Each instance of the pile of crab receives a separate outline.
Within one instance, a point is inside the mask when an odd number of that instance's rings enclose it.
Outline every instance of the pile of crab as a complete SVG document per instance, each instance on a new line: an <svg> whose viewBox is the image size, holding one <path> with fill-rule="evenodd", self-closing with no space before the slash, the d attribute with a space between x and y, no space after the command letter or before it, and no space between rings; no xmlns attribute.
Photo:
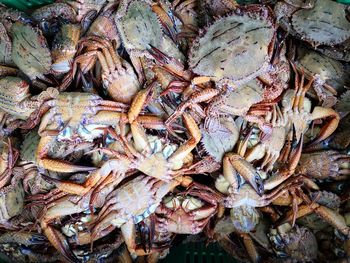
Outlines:
<svg viewBox="0 0 350 263"><path fill-rule="evenodd" d="M53 3L25 13L0 5L0 253L13 262L156 262L167 257L174 257L173 248L194 242L207 246L218 244L233 261L248 262L346 262L350 257L350 135L350 15L348 6L329 0L290 0L240 4L232 0L119 0L64 0Z"/></svg>

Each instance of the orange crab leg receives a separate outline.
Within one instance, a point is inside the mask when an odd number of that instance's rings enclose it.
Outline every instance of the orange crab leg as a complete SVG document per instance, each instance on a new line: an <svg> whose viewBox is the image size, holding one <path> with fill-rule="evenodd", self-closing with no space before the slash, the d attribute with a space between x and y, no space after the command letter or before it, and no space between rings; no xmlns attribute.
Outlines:
<svg viewBox="0 0 350 263"><path fill-rule="evenodd" d="M178 117L182 114L183 114L186 109L192 105L198 103L206 101L211 99L219 94L221 92L217 89L209 88L207 88L203 90L192 95L191 95L189 99L181 103L179 106L171 116L166 120L165 124L168 125L174 121Z"/></svg>
<svg viewBox="0 0 350 263"><path fill-rule="evenodd" d="M48 149L49 151L48 147L53 139L55 138L48 136L43 136L40 140L38 145L37 152L37 160L38 166L40 166L44 168L52 171L66 173L84 171L89 171L97 169L94 167L90 167L75 165L65 161L52 159L47 157Z"/></svg>
<svg viewBox="0 0 350 263"><path fill-rule="evenodd" d="M167 160L171 163L175 163L175 162L184 160L185 157L194 149L201 139L201 132L198 126L193 118L187 113L183 113L183 120L186 127L190 134L191 138L179 147Z"/></svg>
<svg viewBox="0 0 350 263"><path fill-rule="evenodd" d="M151 93L156 84L156 83L154 80L147 88L142 90L137 93L133 100L131 104L130 109L128 113L128 118L130 123L134 122L135 120L139 115L142 109L145 105L147 101L151 95Z"/></svg>
<svg viewBox="0 0 350 263"><path fill-rule="evenodd" d="M291 155L292 155L290 159L289 165L287 169L284 169L264 182L264 189L269 190L273 189L274 188L279 185L293 175L296 168L299 162L301 156L302 150L303 140L303 136L301 136L301 138L296 148Z"/></svg>
<svg viewBox="0 0 350 263"><path fill-rule="evenodd" d="M316 144L324 140L330 136L336 129L338 126L340 119L340 117L338 113L334 110L330 108L327 108L316 106L311 116L311 120L313 120L330 117L330 121L323 126L317 138L316 138L309 143L308 147L314 146Z"/></svg>

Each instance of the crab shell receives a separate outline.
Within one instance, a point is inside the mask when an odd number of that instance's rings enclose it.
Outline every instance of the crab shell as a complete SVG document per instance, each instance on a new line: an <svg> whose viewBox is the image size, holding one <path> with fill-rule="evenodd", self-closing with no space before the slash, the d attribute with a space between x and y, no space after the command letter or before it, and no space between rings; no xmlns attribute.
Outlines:
<svg viewBox="0 0 350 263"><path fill-rule="evenodd" d="M156 13L152 11L151 5L151 1L124 0L120 5L117 12L115 20L120 36L125 48L130 52L140 56L148 56L152 59L147 50L153 46L169 56L180 60L184 60L184 57L175 44L168 36L164 34L160 21ZM140 20L141 17L144 21Z"/></svg>
<svg viewBox="0 0 350 263"><path fill-rule="evenodd" d="M348 39L350 36L350 23L346 17L346 6L329 0L317 0L313 9L301 9L295 12L292 17L292 24L296 32L304 39L312 43L316 46L324 44L325 45L333 45L341 43Z"/></svg>
<svg viewBox="0 0 350 263"><path fill-rule="evenodd" d="M42 77L50 71L52 62L51 59L51 54L47 44L46 40L39 29L35 28L28 24L26 24L19 22L15 22L11 28L11 33L13 41L12 48L12 58L14 62L19 68L22 71L32 80Z"/></svg>
<svg viewBox="0 0 350 263"><path fill-rule="evenodd" d="M1 189L0 194L0 222L5 222L9 220L11 218L21 213L24 203L24 191L22 183L21 179L20 181L21 175L19 174L15 174L11 181L11 184Z"/></svg>
<svg viewBox="0 0 350 263"><path fill-rule="evenodd" d="M0 79L0 109L20 119L27 119L34 110L32 111L27 108L21 107L20 103L28 99L30 95L29 90L29 84L25 81L17 77L8 76Z"/></svg>
<svg viewBox="0 0 350 263"><path fill-rule="evenodd" d="M312 8L301 8L298 6L291 5L282 1L277 3L274 10L275 11L277 20L281 27L297 38L304 40L316 47L322 45L333 46L347 41L350 36L350 23L346 17L346 7L345 5L328 0L316 0Z"/></svg>
<svg viewBox="0 0 350 263"><path fill-rule="evenodd" d="M271 229L268 235L273 246L277 254L283 256L287 255L292 258L299 261L303 262L308 261L312 261L316 259L317 255L318 248L317 241L314 235L308 228L304 227L299 227L297 224L293 229L288 226L287 231L284 224L276 229Z"/></svg>
<svg viewBox="0 0 350 263"><path fill-rule="evenodd" d="M259 222L260 215L258 211L254 207L250 206L243 205L241 206L232 208L230 211L230 216L233 224L236 230L240 232L247 233L255 229L256 226Z"/></svg>
<svg viewBox="0 0 350 263"><path fill-rule="evenodd" d="M199 75L210 77L213 81L219 81L223 84L228 83L232 83L237 85L245 83L254 78L268 71L275 35L276 27L273 21L272 11L266 7L254 5L243 7L239 7L230 14L217 20L211 25L203 30L201 32L190 48L189 65L193 72Z"/></svg>
<svg viewBox="0 0 350 263"><path fill-rule="evenodd" d="M31 15L33 19L38 25L42 31L46 35L44 36L56 34L60 23L65 22L76 23L76 12L69 4L57 2L58 3L49 4L35 10Z"/></svg>
<svg viewBox="0 0 350 263"><path fill-rule="evenodd" d="M207 153L211 156L215 158L215 160L221 162L222 159L225 153L232 151L238 139L239 135L239 130L236 124L231 117L222 117L218 119L215 131L212 127L209 131L202 127L201 128L202 136L201 143Z"/></svg>
<svg viewBox="0 0 350 263"><path fill-rule="evenodd" d="M2 64L6 64L8 65L13 64L11 56L12 50L11 43L12 45L12 43L9 36L8 35L5 27L0 21L0 63Z"/></svg>
<svg viewBox="0 0 350 263"><path fill-rule="evenodd" d="M325 82L330 79L341 79L344 74L344 68L342 64L336 60L330 58L320 54L317 52L311 50L307 50L297 61L298 68L303 69L307 75L315 75L315 74L319 75L321 80Z"/></svg>
<svg viewBox="0 0 350 263"><path fill-rule="evenodd" d="M77 45L80 38L80 32L81 30L79 25L71 24L66 24L61 26L60 30L54 39L53 46L51 51L53 60L52 69L56 72L61 73L65 73L69 71L71 63L74 57L77 50Z"/></svg>

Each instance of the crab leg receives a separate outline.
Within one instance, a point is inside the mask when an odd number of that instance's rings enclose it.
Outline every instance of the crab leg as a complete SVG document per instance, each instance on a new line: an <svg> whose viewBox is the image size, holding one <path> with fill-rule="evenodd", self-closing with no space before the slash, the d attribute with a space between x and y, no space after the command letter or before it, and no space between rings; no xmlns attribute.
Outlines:
<svg viewBox="0 0 350 263"><path fill-rule="evenodd" d="M55 206L50 207L46 212L41 220L41 227L44 233L52 245L70 262L76 262L78 260L71 250L66 239L60 232L50 225L50 221L51 221L57 218L77 213L83 212L86 208L80 205L77 205L69 201L69 197L64 197L58 201Z"/></svg>
<svg viewBox="0 0 350 263"><path fill-rule="evenodd" d="M158 49L152 46L151 47L148 51L158 63L161 66L170 73L175 76L178 77L183 80L188 82L191 80L192 76L191 72L184 70L184 65L180 63L177 59L170 57Z"/></svg>
<svg viewBox="0 0 350 263"><path fill-rule="evenodd" d="M156 82L154 80L147 88L142 90L137 93L133 100L131 104L130 109L128 113L129 122L132 123L134 122L139 115L142 109L145 105L148 99L150 98L151 94L152 91L155 86Z"/></svg>
<svg viewBox="0 0 350 263"><path fill-rule="evenodd" d="M346 224L344 217L342 216L337 212L327 207L320 205L316 203L311 203L313 204L300 206L297 213L296 218L299 218L312 213L313 212L314 212L323 218L323 219L336 228L343 234L348 237L349 237L350 233L350 229ZM287 215L281 222L282 223L288 222L292 220L293 215L290 211Z"/></svg>
<svg viewBox="0 0 350 263"><path fill-rule="evenodd" d="M329 117L331 120L323 126L320 132L318 137L312 140L308 146L309 147L313 146L329 137L336 129L338 126L340 119L340 117L338 113L334 110L330 108L327 108L316 106L313 112L312 111L311 120L313 120L320 119Z"/></svg>
<svg viewBox="0 0 350 263"><path fill-rule="evenodd" d="M271 177L264 182L264 189L269 190L273 189L274 188L279 185L291 176L293 175L296 168L299 162L301 156L303 141L303 136L301 136L301 138L298 144L294 150L291 155L289 164L287 169L284 169L275 175Z"/></svg>
<svg viewBox="0 0 350 263"><path fill-rule="evenodd" d="M91 171L97 169L94 167L90 167L75 165L65 161L52 159L47 157L48 151L49 151L48 146L54 138L50 136L43 136L45 137L41 137L37 150L37 161L38 165L44 168L52 171L66 173L84 171Z"/></svg>
<svg viewBox="0 0 350 263"><path fill-rule="evenodd" d="M194 104L207 101L218 95L221 92L217 89L211 88L207 88L203 90L195 93L190 96L189 99L181 103L172 115L166 120L165 124L168 125L174 121L177 118L184 113L187 108L192 106Z"/></svg>
<svg viewBox="0 0 350 263"><path fill-rule="evenodd" d="M196 123L194 119L187 113L183 113L182 118L183 116L183 121L190 135L190 139L183 144L168 158L168 162L175 164L176 162L183 161L186 156L194 149L201 139L201 132Z"/></svg>
<svg viewBox="0 0 350 263"><path fill-rule="evenodd" d="M249 256L252 262L259 262L260 258L260 257L256 248L253 241L249 235L245 233L242 233L241 236L243 238L243 242Z"/></svg>

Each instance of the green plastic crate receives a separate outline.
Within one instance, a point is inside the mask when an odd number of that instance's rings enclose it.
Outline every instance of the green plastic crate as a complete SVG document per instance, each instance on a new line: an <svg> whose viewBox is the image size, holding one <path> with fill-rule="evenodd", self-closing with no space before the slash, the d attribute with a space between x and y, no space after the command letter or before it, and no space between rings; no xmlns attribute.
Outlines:
<svg viewBox="0 0 350 263"><path fill-rule="evenodd" d="M10 7L18 9L22 11L25 11L31 9L48 4L52 3L54 1L52 0L0 0L0 2Z"/></svg>
<svg viewBox="0 0 350 263"><path fill-rule="evenodd" d="M173 246L170 250L170 252L165 259L161 260L160 263L220 263L236 263L236 261L218 245L216 243L206 246L202 243L187 243L176 246Z"/></svg>

